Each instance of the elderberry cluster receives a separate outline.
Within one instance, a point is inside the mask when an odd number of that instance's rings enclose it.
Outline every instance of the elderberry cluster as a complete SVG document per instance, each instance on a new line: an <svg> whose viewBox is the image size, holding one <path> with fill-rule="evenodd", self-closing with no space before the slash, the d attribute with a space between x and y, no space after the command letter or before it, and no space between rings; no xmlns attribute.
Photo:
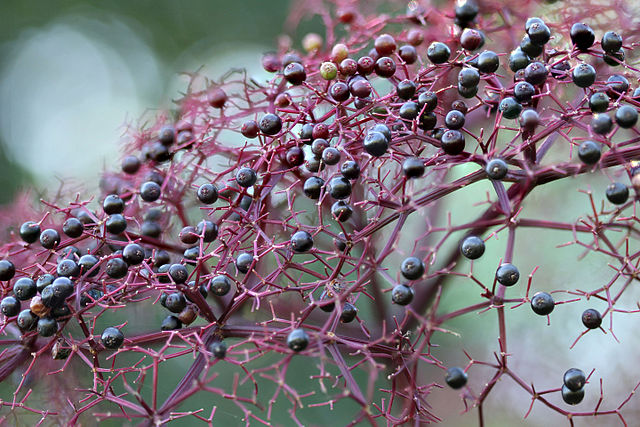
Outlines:
<svg viewBox="0 0 640 427"><path fill-rule="evenodd" d="M525 1L516 5L464 0L445 10L417 0L387 16L366 12L350 2L300 2L292 16L321 15L327 35L308 34L299 52L283 41L278 51L261 58L270 80L258 81L237 70L214 82L195 76L175 110L129 132L120 166L102 176L99 197L46 200L18 224L0 251L2 332L12 339L0 340L0 381L19 371L26 377L46 372L54 382L70 381L65 402L76 408L72 416L54 406L41 409L30 406L24 380L16 385L15 395L27 394L12 411L26 411L70 425L80 420L140 418L157 425L187 416L212 424L234 410L248 423L272 424L272 405L286 401L291 419L301 426L315 419L314 411L352 400L357 407L344 423L428 424L448 416L430 403L441 392L439 382L457 390L466 410L477 408L483 426L489 395L509 380L530 401L571 420L579 416L617 417L632 395L613 406L572 412L570 406L598 396L595 389L585 393L588 377L576 367L565 372L563 387L544 390L540 378L515 371L533 356L517 349L523 335L509 326L512 312L532 323L559 324L555 316L579 306L583 317L561 327L577 344L583 336L605 332L602 320L638 312L623 305L638 277L636 200L640 185L637 119L640 102L639 71L632 66L640 30L621 26L618 33L589 25L591 2L576 8ZM606 259L601 267L613 276L607 283L544 283L535 276L560 258L539 253L532 271L525 267L517 239L523 228L566 233L571 243ZM530 208L548 195L554 182L565 180L589 199L582 217L532 216ZM486 338L494 358L441 344L446 333L468 341L474 333L451 325L451 321L471 316L483 322L490 316L499 336ZM462 281L469 304L461 307L445 301L450 288ZM208 408L190 405L199 394L207 395ZM589 363L567 348L567 356L578 366ZM168 372L181 374L176 385L167 380ZM215 412L227 400L232 406Z"/></svg>

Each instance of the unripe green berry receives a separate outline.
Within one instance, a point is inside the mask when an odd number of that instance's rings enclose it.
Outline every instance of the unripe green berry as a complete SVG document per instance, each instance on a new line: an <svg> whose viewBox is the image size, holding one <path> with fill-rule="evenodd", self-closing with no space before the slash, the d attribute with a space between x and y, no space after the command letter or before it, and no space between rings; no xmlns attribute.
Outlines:
<svg viewBox="0 0 640 427"><path fill-rule="evenodd" d="M337 76L337 71L338 71L337 67L334 63L330 62L325 62L321 64L320 69L320 73L323 79L328 80L332 80L336 78Z"/></svg>

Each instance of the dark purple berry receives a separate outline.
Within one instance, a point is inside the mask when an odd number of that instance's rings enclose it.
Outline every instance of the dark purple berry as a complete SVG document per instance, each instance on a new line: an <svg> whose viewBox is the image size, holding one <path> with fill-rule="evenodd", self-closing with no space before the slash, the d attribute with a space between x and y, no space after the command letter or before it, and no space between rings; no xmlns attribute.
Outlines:
<svg viewBox="0 0 640 427"><path fill-rule="evenodd" d="M602 322L602 317L599 311L592 309L588 309L583 312L581 317L583 325L589 329L595 329L599 328Z"/></svg>
<svg viewBox="0 0 640 427"><path fill-rule="evenodd" d="M545 292L536 292L531 299L531 307L534 312L535 313L542 316L550 314L554 309L555 303L551 295Z"/></svg>
<svg viewBox="0 0 640 427"><path fill-rule="evenodd" d="M40 237L41 231L40 225L32 221L27 221L21 225L19 232L21 238L24 242L29 243L34 243Z"/></svg>
<svg viewBox="0 0 640 427"><path fill-rule="evenodd" d="M452 367L447 370L445 378L445 382L446 382L448 386L454 389L459 389L463 387L467 384L468 379L467 375L462 368L458 367Z"/></svg>
<svg viewBox="0 0 640 427"><path fill-rule="evenodd" d="M508 263L504 263L497 269L496 274L496 278L499 283L505 287L509 287L515 285L518 281L520 277L519 269L512 264Z"/></svg>
<svg viewBox="0 0 640 427"><path fill-rule="evenodd" d="M104 347L108 349L117 349L123 344L124 340L124 334L118 329L114 327L108 327L104 329L104 330L101 336L101 341Z"/></svg>
<svg viewBox="0 0 640 427"><path fill-rule="evenodd" d="M46 229L39 235L40 242L43 247L47 249L54 249L60 242L60 236L58 232L54 229Z"/></svg>
<svg viewBox="0 0 640 427"><path fill-rule="evenodd" d="M485 250L485 245L484 241L480 238L476 236L467 236L462 242L460 246L460 250L463 256L467 257L466 258L474 260L480 258L484 254Z"/></svg>

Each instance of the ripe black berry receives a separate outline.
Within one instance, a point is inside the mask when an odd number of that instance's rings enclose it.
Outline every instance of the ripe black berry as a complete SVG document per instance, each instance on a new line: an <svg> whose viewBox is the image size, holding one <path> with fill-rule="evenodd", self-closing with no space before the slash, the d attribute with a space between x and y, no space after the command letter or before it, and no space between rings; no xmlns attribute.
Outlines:
<svg viewBox="0 0 640 427"><path fill-rule="evenodd" d="M37 323L39 318L32 312L28 308L20 312L17 317L16 322L17 326L23 331L30 331L36 328Z"/></svg>
<svg viewBox="0 0 640 427"><path fill-rule="evenodd" d="M463 387L467 384L468 379L467 375L462 368L458 367L450 367L447 371L445 378L445 382L453 389L459 389Z"/></svg>
<svg viewBox="0 0 640 427"><path fill-rule="evenodd" d="M185 308L187 303L186 299L183 294L184 293L178 292L174 292L167 295L166 299L164 302L164 306L170 311L174 313L179 313Z"/></svg>
<svg viewBox="0 0 640 427"><path fill-rule="evenodd" d="M450 110L445 117L445 124L448 129L456 130L460 129L464 126L465 122L465 115L461 112L457 110Z"/></svg>
<svg viewBox="0 0 640 427"><path fill-rule="evenodd" d="M37 331L40 336L45 337L49 337L54 335L58 331L57 323L55 319L51 317L43 317L38 320L37 325Z"/></svg>
<svg viewBox="0 0 640 427"><path fill-rule="evenodd" d="M563 380L564 386L566 386L569 390L573 391L577 391L582 389L586 383L586 378L585 373L581 370L577 368L571 368L564 373Z"/></svg>
<svg viewBox="0 0 640 427"><path fill-rule="evenodd" d="M629 191L627 186L619 182L615 182L610 184L609 184L606 190L606 196L609 201L614 204L619 205L624 204L628 199L629 195Z"/></svg>
<svg viewBox="0 0 640 427"><path fill-rule="evenodd" d="M39 277L38 278L36 282L37 289L39 293L47 286L51 284L52 284L55 279L54 275L48 274L44 274Z"/></svg>
<svg viewBox="0 0 640 427"><path fill-rule="evenodd" d="M398 115L403 119L408 120L412 120L418 117L420 111L417 103L412 101L407 101L402 105L398 111Z"/></svg>
<svg viewBox="0 0 640 427"><path fill-rule="evenodd" d="M33 243L38 240L40 235L41 231L40 225L32 221L27 221L21 225L19 232L21 239L27 243Z"/></svg>
<svg viewBox="0 0 640 427"><path fill-rule="evenodd" d="M508 170L508 165L504 160L496 158L489 161L485 167L485 171L490 179L495 180L500 180L507 176Z"/></svg>
<svg viewBox="0 0 640 427"><path fill-rule="evenodd" d="M535 110L531 109L524 109L520 114L518 120L521 127L522 128L529 131L533 131L539 123L539 115Z"/></svg>
<svg viewBox="0 0 640 427"><path fill-rule="evenodd" d="M103 204L103 208L104 212L108 215L115 214L121 214L124 210L125 205L123 200L119 196L115 194L110 194L104 199Z"/></svg>
<svg viewBox="0 0 640 427"><path fill-rule="evenodd" d="M581 319L584 326L590 329L595 329L599 328L602 322L602 317L599 311L592 309L588 309L583 312Z"/></svg>
<svg viewBox="0 0 640 427"><path fill-rule="evenodd" d="M272 136L277 134L281 131L282 127L282 122L280 117L271 113L269 113L262 117L258 124L260 131L266 135Z"/></svg>
<svg viewBox="0 0 640 427"><path fill-rule="evenodd" d="M366 136L363 143L364 149L371 155L375 157L379 157L385 154L389 146L389 142L385 135L380 132L374 131L370 131Z"/></svg>
<svg viewBox="0 0 640 427"><path fill-rule="evenodd" d="M407 157L403 162L402 167L403 173L405 177L409 179L414 178L419 178L424 174L425 168L423 161L417 157Z"/></svg>
<svg viewBox="0 0 640 427"><path fill-rule="evenodd" d="M243 252L238 255L235 262L236 267L240 273L241 273L245 274L249 272L250 267L253 262L253 257L250 253Z"/></svg>
<svg viewBox="0 0 640 427"><path fill-rule="evenodd" d="M54 249L60 242L60 236L58 232L54 229L45 229L40 235L39 239L42 246L47 249Z"/></svg>
<svg viewBox="0 0 640 427"><path fill-rule="evenodd" d="M293 251L297 253L301 253L308 252L312 248L314 243L311 234L303 230L301 230L294 233L291 238L291 246Z"/></svg>
<svg viewBox="0 0 640 427"><path fill-rule="evenodd" d="M126 220L124 216L120 214L113 214L108 217L105 223L106 228L109 233L114 234L119 234L123 232L127 228L127 224Z"/></svg>
<svg viewBox="0 0 640 427"><path fill-rule="evenodd" d="M62 230L64 234L71 238L76 238L81 236L84 230L84 226L82 222L76 218L71 217L64 222Z"/></svg>
<svg viewBox="0 0 640 427"><path fill-rule="evenodd" d="M0 303L0 311L7 317L12 317L17 315L20 311L21 306L20 301L16 298L12 296L5 296Z"/></svg>
<svg viewBox="0 0 640 427"><path fill-rule="evenodd" d="M287 164L291 167L295 167L300 166L304 163L304 151L299 146L295 146L288 149L285 155L285 159Z"/></svg>
<svg viewBox="0 0 640 427"><path fill-rule="evenodd" d="M519 47L511 52L509 59L509 68L514 72L525 68L531 61L530 57Z"/></svg>
<svg viewBox="0 0 640 427"><path fill-rule="evenodd" d="M585 394L584 389L580 389L575 391L570 390L566 385L563 385L561 393L563 398L564 402L570 405L575 405L580 403L583 399Z"/></svg>
<svg viewBox="0 0 640 427"><path fill-rule="evenodd" d="M306 73L304 67L301 63L293 62L289 64L284 68L283 74L286 80L293 85L299 85L303 83L306 79Z"/></svg>
<svg viewBox="0 0 640 427"><path fill-rule="evenodd" d="M522 111L522 106L515 98L511 97L506 97L500 102L499 107L499 111L501 111L504 118L511 119L516 119Z"/></svg>
<svg viewBox="0 0 640 427"><path fill-rule="evenodd" d="M31 298L37 294L37 287L35 281L30 278L26 277L22 277L14 283L13 288L14 296L19 300L23 301L27 300Z"/></svg>
<svg viewBox="0 0 640 427"><path fill-rule="evenodd" d="M321 177L313 176L306 179L303 186L303 191L306 196L314 200L319 199L322 189L324 185L324 181Z"/></svg>
<svg viewBox="0 0 640 427"><path fill-rule="evenodd" d="M331 179L328 184L328 191L331 196L332 197L340 200L348 198L350 196L352 188L351 183L347 179L342 176L338 176Z"/></svg>
<svg viewBox="0 0 640 427"><path fill-rule="evenodd" d="M464 0L456 2L456 6L454 10L456 19L458 23L464 26L473 21L479 12L479 8L475 1L471 0Z"/></svg>
<svg viewBox="0 0 640 427"><path fill-rule="evenodd" d="M145 236L156 238L160 236L162 232L162 228L157 222L151 221L144 221L141 226L141 234Z"/></svg>
<svg viewBox="0 0 640 427"><path fill-rule="evenodd" d="M180 264L172 264L168 271L169 275L174 282L178 284L185 283L189 276L188 270L184 265Z"/></svg>
<svg viewBox="0 0 640 427"><path fill-rule="evenodd" d="M536 44L532 42L528 34L525 35L520 42L520 50L528 56L532 58L542 55L542 52L544 52L544 47Z"/></svg>
<svg viewBox="0 0 640 427"><path fill-rule="evenodd" d="M412 288L402 284L397 284L392 290L392 302L396 304L404 306L410 304L414 296L414 292Z"/></svg>
<svg viewBox="0 0 640 427"><path fill-rule="evenodd" d="M74 290L74 286L70 279L63 277L59 277L54 280L52 284L45 287L41 292L42 303L46 306L51 308L61 306L67 298L73 294Z"/></svg>
<svg viewBox="0 0 640 427"><path fill-rule="evenodd" d="M588 165L596 164L599 160L601 156L601 148L599 143L589 140L587 140L582 142L578 148L578 156L582 162Z"/></svg>
<svg viewBox="0 0 640 427"><path fill-rule="evenodd" d="M518 281L520 276L519 270L513 264L505 263L500 266L496 272L496 278L499 283L507 287L515 285Z"/></svg>
<svg viewBox="0 0 640 427"><path fill-rule="evenodd" d="M398 83L396 90L398 97L404 100L409 100L415 95L416 91L416 86L414 82L410 80L405 79Z"/></svg>
<svg viewBox="0 0 640 427"><path fill-rule="evenodd" d="M203 242L211 242L215 240L218 235L218 225L208 220L201 220L195 228L195 232L197 235L202 237Z"/></svg>
<svg viewBox="0 0 640 427"><path fill-rule="evenodd" d="M486 74L490 73L494 73L498 69L499 65L499 57L495 52L491 51L484 51L478 56L477 61L477 67L479 71Z"/></svg>
<svg viewBox="0 0 640 427"><path fill-rule="evenodd" d="M609 104L609 98L607 94L603 92L596 92L591 95L589 99L589 107L593 113L602 113L607 111Z"/></svg>
<svg viewBox="0 0 640 427"><path fill-rule="evenodd" d="M590 65L586 63L582 63L575 67L572 73L572 77L573 81L578 87L585 88L591 86L595 82L596 76L596 72L594 68Z"/></svg>
<svg viewBox="0 0 640 427"><path fill-rule="evenodd" d="M522 103L526 103L530 102L532 98L535 93L535 87L526 81L522 81L517 83L514 87L514 92L513 90L514 97L518 102Z"/></svg>
<svg viewBox="0 0 640 427"><path fill-rule="evenodd" d="M378 76L386 78L392 77L396 71L396 65L394 60L389 57L384 56L377 59L375 63L375 71Z"/></svg>
<svg viewBox="0 0 640 427"><path fill-rule="evenodd" d="M108 276L114 279L118 279L122 278L126 276L128 271L128 266L126 262L121 258L113 258L108 261L106 265L105 270Z"/></svg>
<svg viewBox="0 0 640 427"><path fill-rule="evenodd" d="M437 123L437 115L433 112L423 112L420 116L418 126L424 131L428 131L434 129Z"/></svg>
<svg viewBox="0 0 640 427"><path fill-rule="evenodd" d="M598 113L593 115L590 125L593 132L597 134L604 135L608 133L612 130L613 124L611 118L608 114L602 113Z"/></svg>
<svg viewBox="0 0 640 427"><path fill-rule="evenodd" d="M13 278L15 274L15 268L14 264L10 261L5 259L6 260L0 260L0 280L3 281L7 281Z"/></svg>
<svg viewBox="0 0 640 427"><path fill-rule="evenodd" d="M80 268L78 264L72 259L64 259L58 263L56 271L58 276L69 277L75 277L79 276L80 272Z"/></svg>
<svg viewBox="0 0 640 427"><path fill-rule="evenodd" d="M441 64L446 62L450 59L451 52L449 48L446 44L439 42L434 42L427 48L427 56L432 63L437 64Z"/></svg>
<svg viewBox="0 0 640 427"><path fill-rule="evenodd" d="M101 336L101 341L104 347L108 349L117 349L123 344L124 340L124 334L118 329L114 327L108 327L104 329L104 330Z"/></svg>
<svg viewBox="0 0 640 427"><path fill-rule="evenodd" d="M217 340L212 342L209 346L209 350L216 359L224 359L226 355L227 349L227 344L223 341L221 340Z"/></svg>
<svg viewBox="0 0 640 427"><path fill-rule="evenodd" d="M130 265L136 265L141 263L145 258L145 252L143 248L139 244L133 243L129 243L131 244L126 245L123 251L122 256L125 262Z"/></svg>
<svg viewBox="0 0 640 427"><path fill-rule="evenodd" d="M412 64L416 62L418 56L415 47L408 45L402 45L398 50L398 54L403 61L407 64Z"/></svg>
<svg viewBox="0 0 640 427"><path fill-rule="evenodd" d="M423 261L416 257L408 257L402 262L401 267L401 272L404 277L409 280L415 280L420 278L424 274L425 268Z"/></svg>
<svg viewBox="0 0 640 427"><path fill-rule="evenodd" d="M629 105L623 105L616 110L615 117L616 123L622 128L631 128L637 123L638 119L638 114L637 109Z"/></svg>
<svg viewBox="0 0 640 427"><path fill-rule="evenodd" d="M365 76L370 74L374 71L375 63L373 59L369 56L365 56L358 59L357 64L357 71L360 75Z"/></svg>
<svg viewBox="0 0 640 427"><path fill-rule="evenodd" d="M236 182L242 187L248 188L252 186L256 183L257 179L257 175L255 171L251 168L247 167L243 167L236 172Z"/></svg>
<svg viewBox="0 0 640 427"><path fill-rule="evenodd" d="M349 86L344 82L340 81L336 81L330 86L329 91L330 96L337 102L342 102L347 101L350 97L350 93Z"/></svg>
<svg viewBox="0 0 640 427"><path fill-rule="evenodd" d="M182 327L182 323L176 316L170 315L163 319L163 320L161 324L161 330L163 331L176 330L181 328Z"/></svg>
<svg viewBox="0 0 640 427"><path fill-rule="evenodd" d="M121 168L124 173L131 175L137 173L139 169L141 164L139 158L130 154L129 156L124 157L121 164Z"/></svg>
<svg viewBox="0 0 640 427"><path fill-rule="evenodd" d="M331 209L331 213L334 218L341 222L345 222L352 216L353 212L352 208L345 201L339 200L332 205Z"/></svg>
<svg viewBox="0 0 640 427"><path fill-rule="evenodd" d="M305 168L310 172L318 172L324 170L326 166L324 162L321 161L321 157L317 156L314 156L314 157L310 159L305 162Z"/></svg>
<svg viewBox="0 0 640 427"><path fill-rule="evenodd" d="M533 22L526 31L532 43L536 44L541 46L547 43L550 39L551 34L550 30L547 25L542 22Z"/></svg>
<svg viewBox="0 0 640 427"><path fill-rule="evenodd" d="M372 87L368 80L362 76L358 75L351 78L348 85L350 93L356 97L356 101L359 99L363 99L368 97L372 91Z"/></svg>
<svg viewBox="0 0 640 427"><path fill-rule="evenodd" d="M547 315L551 313L554 309L555 305L554 301L551 295L545 292L536 292L531 299L531 307L534 312L539 315Z"/></svg>
<svg viewBox="0 0 640 427"><path fill-rule="evenodd" d="M546 80L548 74L548 70L544 64L540 62L531 62L524 70L524 79L529 83L535 86L543 84Z"/></svg>
<svg viewBox="0 0 640 427"><path fill-rule="evenodd" d="M308 346L309 342L309 337L307 333L301 328L293 329L289 334L287 338L287 346L292 350L296 352L302 351Z"/></svg>
<svg viewBox="0 0 640 427"><path fill-rule="evenodd" d="M324 150L329 147L329 143L326 139L322 138L316 138L318 139L314 139L311 145L311 151L314 155L319 156L321 156Z"/></svg>
<svg viewBox="0 0 640 427"><path fill-rule="evenodd" d="M570 36L573 44L580 50L586 50L590 48L593 44L595 40L595 34L593 30L587 24L581 23L576 23L572 25L570 32Z"/></svg>
<svg viewBox="0 0 640 427"><path fill-rule="evenodd" d="M607 31L603 36L601 40L601 46L604 51L608 53L614 53L620 50L622 46L623 41L621 36L615 32L611 31Z"/></svg>
<svg viewBox="0 0 640 427"><path fill-rule="evenodd" d="M477 70L473 68L462 68L458 75L458 83L462 86L467 88L474 87L478 85L480 81L480 76Z"/></svg>
<svg viewBox="0 0 640 427"><path fill-rule="evenodd" d="M465 138L463 133L458 130L447 130L442 136L441 142L441 146L445 154L452 155L456 155L462 153L464 149L465 145Z"/></svg>
<svg viewBox="0 0 640 427"><path fill-rule="evenodd" d="M422 110L423 107L425 112L431 112L437 107L438 101L437 95L433 92L427 91L428 92L423 92L419 94L418 99L418 104Z"/></svg>
<svg viewBox="0 0 640 427"><path fill-rule="evenodd" d="M161 194L161 188L159 184L153 181L147 181L142 184L140 188L140 195L143 200L147 202L153 202L159 199Z"/></svg>
<svg viewBox="0 0 640 427"><path fill-rule="evenodd" d="M197 193L197 197L200 202L204 204L212 204L217 201L219 196L217 187L213 184L209 183L205 183L199 187Z"/></svg>
<svg viewBox="0 0 640 427"><path fill-rule="evenodd" d="M340 317L340 321L343 323L349 323L354 320L357 315L358 311L358 309L352 304L348 302L346 302L343 306L342 312Z"/></svg>
<svg viewBox="0 0 640 427"><path fill-rule="evenodd" d="M472 260L480 258L484 254L485 250L485 245L484 241L480 238L476 236L467 236L462 242L460 246L460 250L463 256L467 258Z"/></svg>
<svg viewBox="0 0 640 427"><path fill-rule="evenodd" d="M228 277L222 275L218 275L211 279L210 284L209 282L209 287L212 293L217 296L224 296L230 291L231 287L231 282Z"/></svg>
<svg viewBox="0 0 640 427"><path fill-rule="evenodd" d="M322 153L321 157L323 162L328 165L333 165L337 164L340 160L341 159L341 155L339 150L333 147L326 147L322 152Z"/></svg>
<svg viewBox="0 0 640 427"><path fill-rule="evenodd" d="M78 265L80 268L80 274L85 274L88 272L98 263L98 259L94 256L90 254L81 256L78 261ZM90 272L88 276L92 277L98 274L100 270L99 267L94 269ZM40 287L40 280L43 276L38 279L38 287Z"/></svg>
<svg viewBox="0 0 640 427"><path fill-rule="evenodd" d="M624 50L621 49L616 52L606 53L603 56L603 58L604 62L610 66L617 66L621 65L621 63L625 61L625 54Z"/></svg>

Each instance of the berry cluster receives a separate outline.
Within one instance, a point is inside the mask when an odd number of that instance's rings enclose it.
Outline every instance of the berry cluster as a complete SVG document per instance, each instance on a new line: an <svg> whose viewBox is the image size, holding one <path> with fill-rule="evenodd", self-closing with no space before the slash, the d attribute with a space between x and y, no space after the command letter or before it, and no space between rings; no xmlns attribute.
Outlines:
<svg viewBox="0 0 640 427"><path fill-rule="evenodd" d="M567 406L582 403L588 378L579 368L566 371L562 388L541 390L514 370L512 360L532 356L509 353L507 312L524 312L530 322L550 321L557 312L578 305L588 306L576 323L562 327L578 341L588 333L604 332L603 319L638 311L624 309L625 297L640 273L635 242L639 231L634 209L640 180L637 120L640 103L639 71L630 64L640 31L626 27L600 34L587 23L593 8L606 13L608 7L585 4L577 11L558 4L541 9L533 0L514 5L466 0L445 11L416 0L393 16L370 14L346 1L325 2L314 0L294 8L292 18L318 13L326 24L326 37L309 33L300 52L285 44L262 59L263 68L274 75L268 82L257 82L238 70L213 83L194 78L177 111L129 133L120 169L103 175L99 198L43 201L43 209L13 225L14 235L0 247L2 333L11 338L0 340L0 381L22 372L12 400L3 396L2 405L61 423L116 418L162 424L188 415L210 424L220 422L216 407L229 400L246 422L270 424L275 403L289 400L289 416L299 425L307 424L316 409L356 402L348 421L395 425L432 423L446 416L428 402L431 394L444 393L430 377L457 390L467 409L477 408L483 426L487 398L502 379L508 379L531 400L567 418L621 415L635 388L616 405L574 412ZM607 283L544 285L534 275L551 258L541 255L536 268L525 272L515 239L524 227L565 232L573 238L571 242L605 258L613 278ZM610 182L586 193L589 212L583 218L528 217L529 195L568 177L578 190L586 173ZM484 360L464 350L440 348L440 333L449 333L451 320L470 315L494 317L499 335L494 359ZM43 373L65 388L64 405L39 408L30 403L34 377ZM445 303L449 282L464 279L474 302L459 309ZM215 396L207 408L190 405L193 395ZM487 196L470 200L465 188L489 188ZM462 222L460 212L479 207L483 210L476 219ZM293 376L310 378L316 388L306 393ZM177 386L166 379L167 372L182 369ZM603 312L589 306L593 300L607 303ZM461 193L454 210L446 203ZM500 238L507 242L503 253L498 254ZM545 19L530 16L546 10ZM158 393L171 384L171 393Z"/></svg>

